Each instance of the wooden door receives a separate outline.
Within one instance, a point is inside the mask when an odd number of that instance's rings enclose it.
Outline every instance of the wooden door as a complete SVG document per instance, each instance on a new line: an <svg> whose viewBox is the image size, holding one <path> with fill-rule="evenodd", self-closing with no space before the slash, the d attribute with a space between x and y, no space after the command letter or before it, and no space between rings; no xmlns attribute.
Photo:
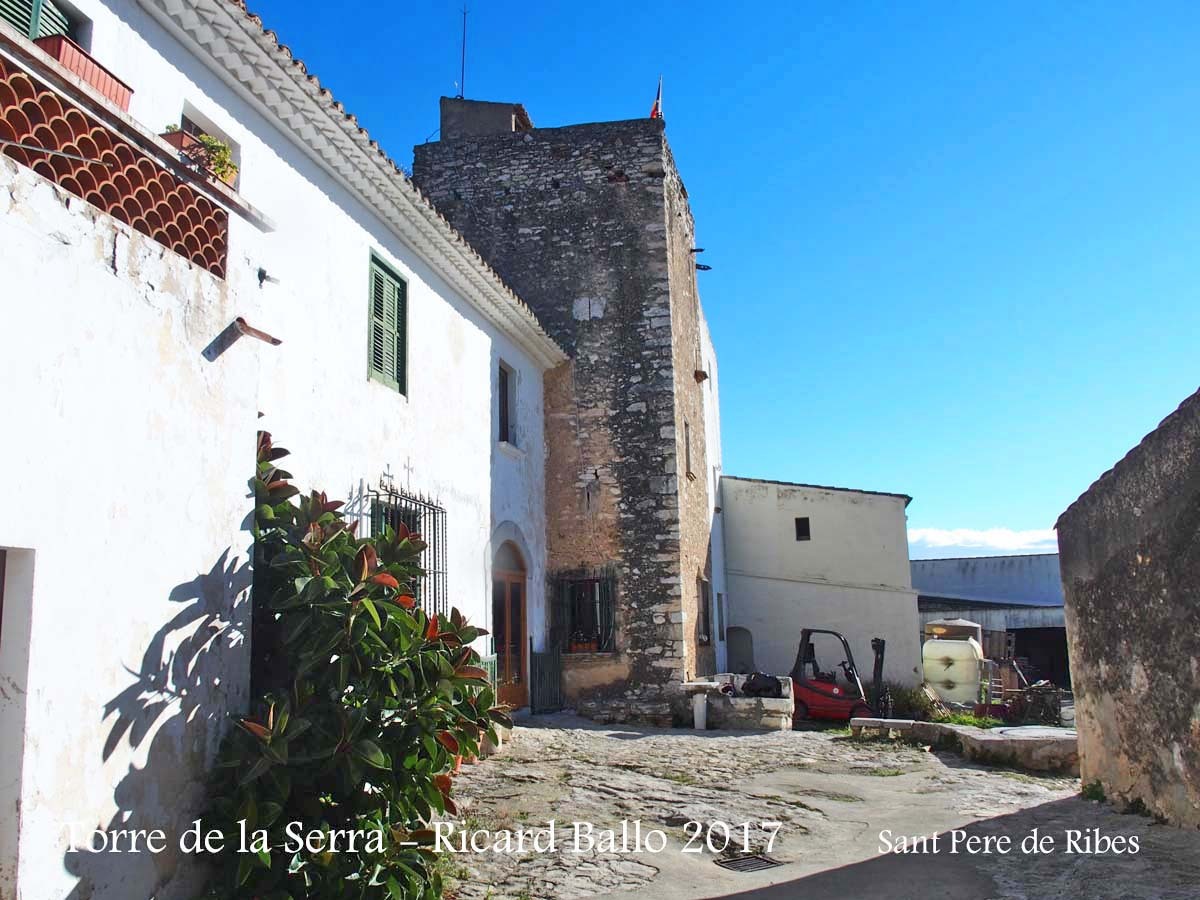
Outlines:
<svg viewBox="0 0 1200 900"><path fill-rule="evenodd" d="M497 688L498 700L514 708L527 707L529 700L527 673L525 598L525 572L497 571L493 575L493 625L494 643L497 662Z"/></svg>

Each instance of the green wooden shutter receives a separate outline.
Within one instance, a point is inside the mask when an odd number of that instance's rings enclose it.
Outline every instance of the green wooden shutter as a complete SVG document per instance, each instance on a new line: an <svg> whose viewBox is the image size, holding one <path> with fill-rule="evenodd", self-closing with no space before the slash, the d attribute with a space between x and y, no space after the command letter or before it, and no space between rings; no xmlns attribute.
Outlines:
<svg viewBox="0 0 1200 900"><path fill-rule="evenodd" d="M406 331L407 307L406 284L373 260L370 273L371 289L370 299L371 321L369 356L369 365L372 376L406 395Z"/></svg>
<svg viewBox="0 0 1200 900"><path fill-rule="evenodd" d="M31 31L33 18L33 5L32 0L0 0L0 18L10 24L23 35L29 36Z"/></svg>
<svg viewBox="0 0 1200 900"><path fill-rule="evenodd" d="M63 35L70 36L71 24L66 14L50 0L41 0L40 12L37 25L37 37L44 37L54 35Z"/></svg>
<svg viewBox="0 0 1200 900"><path fill-rule="evenodd" d="M27 37L36 38L57 35L70 35L71 23L67 15L51 0L0 0L0 18L7 22Z"/></svg>

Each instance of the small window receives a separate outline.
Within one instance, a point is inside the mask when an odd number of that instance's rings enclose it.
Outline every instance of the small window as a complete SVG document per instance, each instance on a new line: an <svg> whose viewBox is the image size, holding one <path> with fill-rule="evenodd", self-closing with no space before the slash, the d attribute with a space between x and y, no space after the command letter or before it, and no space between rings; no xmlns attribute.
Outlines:
<svg viewBox="0 0 1200 900"><path fill-rule="evenodd" d="M514 425L514 414L516 410L516 376L512 369L500 361L498 370L497 387L498 429L498 441L515 446L517 444Z"/></svg>
<svg viewBox="0 0 1200 900"><path fill-rule="evenodd" d="M403 395L407 395L407 287L405 282L389 268L376 258L372 257L370 268L369 316L370 320L369 345L369 376L396 390Z"/></svg>
<svg viewBox="0 0 1200 900"><path fill-rule="evenodd" d="M571 572L559 575L556 579L557 608L554 615L553 628L555 642L566 652L607 652L615 649L615 611L616 577L610 569Z"/></svg>
<svg viewBox="0 0 1200 900"><path fill-rule="evenodd" d="M698 602L699 610L698 643L702 645L709 645L712 641L711 590L710 582L701 575L698 579Z"/></svg>
<svg viewBox="0 0 1200 900"><path fill-rule="evenodd" d="M427 613L446 613L449 607L448 584L446 509L428 498L389 488L370 492L370 530L373 537L382 536L388 526L397 531L402 524L412 534L419 535L426 544L418 559L421 570L412 587L413 596Z"/></svg>
<svg viewBox="0 0 1200 900"><path fill-rule="evenodd" d="M811 539L810 524L810 519L807 517L797 517L795 520L795 536L797 541L807 541Z"/></svg>
<svg viewBox="0 0 1200 900"><path fill-rule="evenodd" d="M198 170L220 180L232 188L236 188L239 178L241 158L239 145L189 102L185 102L177 130L183 136L178 146L182 159Z"/></svg>
<svg viewBox="0 0 1200 900"><path fill-rule="evenodd" d="M695 480L695 477L692 466L691 437L690 424L685 421L684 426L685 473L689 480Z"/></svg>
<svg viewBox="0 0 1200 900"><path fill-rule="evenodd" d="M0 0L0 19L7 22L31 40L60 35L65 36L82 45L86 45L90 23L67 4L56 0Z"/></svg>

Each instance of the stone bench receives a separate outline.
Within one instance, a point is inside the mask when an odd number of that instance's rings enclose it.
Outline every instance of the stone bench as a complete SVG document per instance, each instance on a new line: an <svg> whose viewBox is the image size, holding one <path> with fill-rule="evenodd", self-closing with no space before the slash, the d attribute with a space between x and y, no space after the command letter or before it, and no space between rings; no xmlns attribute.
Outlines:
<svg viewBox="0 0 1200 900"><path fill-rule="evenodd" d="M1079 775L1079 763L1076 732L1072 729L1037 726L1005 726L987 729L976 727L933 722L862 717L850 720L851 735L858 739L864 731L901 732L908 740L941 748L955 750L968 760L988 765L1010 767L1037 772Z"/></svg>
<svg viewBox="0 0 1200 900"><path fill-rule="evenodd" d="M914 727L914 720L861 717L857 717L850 720L851 735L858 739L864 730L873 731L910 733Z"/></svg>
<svg viewBox="0 0 1200 900"><path fill-rule="evenodd" d="M746 674L720 673L681 684L683 691L689 695L704 694L707 698L707 727L715 729L742 730L792 730L793 724L794 704L791 679L787 676L779 676L782 698L746 697L741 692L747 679ZM736 692L734 697L720 692L722 684L732 684Z"/></svg>

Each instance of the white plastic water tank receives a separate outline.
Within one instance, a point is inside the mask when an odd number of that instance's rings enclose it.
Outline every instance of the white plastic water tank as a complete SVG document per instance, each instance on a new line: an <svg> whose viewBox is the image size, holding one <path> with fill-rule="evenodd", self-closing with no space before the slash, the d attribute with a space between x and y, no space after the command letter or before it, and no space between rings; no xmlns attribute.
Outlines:
<svg viewBox="0 0 1200 900"><path fill-rule="evenodd" d="M980 663L985 658L980 644L973 638L962 640L933 639L926 641L923 647L922 660L925 680L944 701L971 704L979 700L981 669Z"/></svg>

